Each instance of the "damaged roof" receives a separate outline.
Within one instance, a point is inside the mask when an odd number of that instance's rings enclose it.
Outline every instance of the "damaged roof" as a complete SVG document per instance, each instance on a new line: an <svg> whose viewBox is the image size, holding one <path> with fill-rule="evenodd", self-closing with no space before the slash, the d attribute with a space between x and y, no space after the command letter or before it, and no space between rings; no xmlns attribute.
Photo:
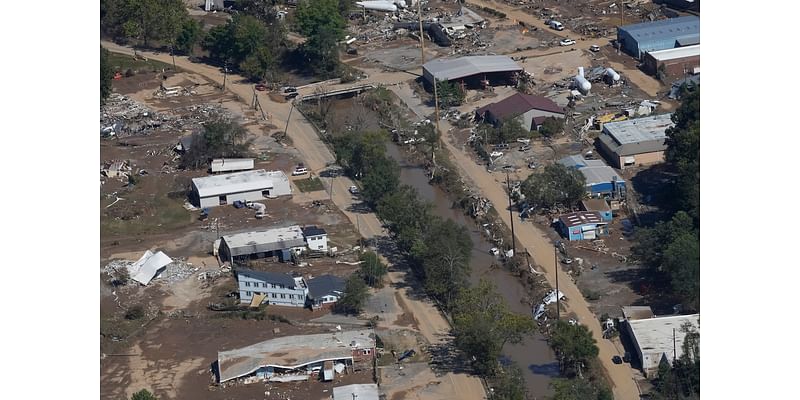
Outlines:
<svg viewBox="0 0 800 400"><path fill-rule="evenodd" d="M307 237L311 236L326 235L326 231L323 229L316 226L307 226L302 228L303 235Z"/></svg>
<svg viewBox="0 0 800 400"><path fill-rule="evenodd" d="M428 62L423 65L423 70L427 72L438 80L449 80L462 78L482 73L521 71L524 69L507 56L468 56L452 59L436 59Z"/></svg>
<svg viewBox="0 0 800 400"><path fill-rule="evenodd" d="M625 156L666 150L667 146L666 141L666 130L674 124L671 119L672 114L664 114L616 122L610 122L603 125L603 132L598 139L612 151L619 156Z"/></svg>
<svg viewBox="0 0 800 400"><path fill-rule="evenodd" d="M230 251L230 256L236 256L287 249L305 246L305 240L300 227L296 225L280 228L263 231L258 231L241 233L222 236L222 240Z"/></svg>
<svg viewBox="0 0 800 400"><path fill-rule="evenodd" d="M352 351L358 349L375 348L375 339L370 336L371 330L355 330L330 333L282 337L261 342L243 348L219 352L218 359L219 383L251 374L263 367L273 367L287 369L296 369L314 363L332 360L352 359Z"/></svg>
<svg viewBox="0 0 800 400"><path fill-rule="evenodd" d="M580 211L562 215L558 218L565 226L569 228L586 224L606 224L602 219L600 214L595 211Z"/></svg>
<svg viewBox="0 0 800 400"><path fill-rule="evenodd" d="M551 100L541 96L536 96L519 93L517 93L498 102L487 105L478 109L476 112L481 115L488 111L497 118L503 118L511 116L519 115L534 109L554 113L565 114L564 109Z"/></svg>
<svg viewBox="0 0 800 400"><path fill-rule="evenodd" d="M317 299L327 295L334 295L339 296L344 290L346 282L345 280L339 277L331 275L324 275L311 279L309 279L307 283L309 291L309 295L313 298Z"/></svg>

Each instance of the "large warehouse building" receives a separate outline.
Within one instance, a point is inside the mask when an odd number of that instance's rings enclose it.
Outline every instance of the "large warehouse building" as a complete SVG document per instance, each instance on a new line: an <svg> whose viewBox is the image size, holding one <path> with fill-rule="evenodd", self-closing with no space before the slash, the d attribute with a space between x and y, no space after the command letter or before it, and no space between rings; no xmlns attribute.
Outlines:
<svg viewBox="0 0 800 400"><path fill-rule="evenodd" d="M668 76L684 76L688 73L692 74L699 73L700 63L700 45L693 45L671 49L655 51L645 53L643 57L644 69L649 74L656 75L660 67L663 68L665 72Z"/></svg>
<svg viewBox="0 0 800 400"><path fill-rule="evenodd" d="M427 62L423 66L423 76L427 86L433 85L435 79L439 81L456 81L468 87L479 88L487 85L501 85L514 84L516 80L516 74L522 72L522 68L508 56L468 56L452 59L438 59Z"/></svg>
<svg viewBox="0 0 800 400"><path fill-rule="evenodd" d="M669 19L623 26L618 28L617 39L624 50L638 59L648 52L700 44L700 18L695 16L685 16Z"/></svg>
<svg viewBox="0 0 800 400"><path fill-rule="evenodd" d="M693 331L700 333L700 318L698 313L689 315L683 315L637 319L636 317L627 317L623 327L633 343L637 357L641 364L642 370L646 377L651 377L657 373L659 365L663 362L672 365L673 359L682 357L684 348L683 344L687 333L685 328L689 326Z"/></svg>
<svg viewBox="0 0 800 400"><path fill-rule="evenodd" d="M194 178L192 180L192 192L191 196L192 202L202 208L231 204L235 201L257 201L266 198L288 195L292 193L288 177L281 171L267 171L262 170L249 171Z"/></svg>

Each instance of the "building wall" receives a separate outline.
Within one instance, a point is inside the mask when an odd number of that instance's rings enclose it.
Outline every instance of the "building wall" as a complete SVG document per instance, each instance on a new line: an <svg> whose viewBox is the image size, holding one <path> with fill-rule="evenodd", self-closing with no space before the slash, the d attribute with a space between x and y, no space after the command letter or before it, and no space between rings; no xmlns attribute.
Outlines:
<svg viewBox="0 0 800 400"><path fill-rule="evenodd" d="M307 288L281 288L274 284L241 274L238 277L238 287L240 295L241 303L251 303L254 293L266 293L267 295L264 301L272 305L277 305L301 307L305 306L305 301L307 293Z"/></svg>
<svg viewBox="0 0 800 400"><path fill-rule="evenodd" d="M615 189L613 182L605 182L603 183L599 183L591 185L587 185L588 187L588 192L593 195L598 194L607 194L614 193ZM624 193L625 184L621 181L616 181L617 189L621 188Z"/></svg>
<svg viewBox="0 0 800 400"><path fill-rule="evenodd" d="M316 236L312 236L306 237L306 239L309 249L317 251L328 251L327 240L327 235L318 235Z"/></svg>
<svg viewBox="0 0 800 400"><path fill-rule="evenodd" d="M676 42L676 37L669 37L661 39L644 39L640 41L634 38L626 31L619 29L617 39L623 43L623 49L632 56L638 59L642 57L645 52L669 49L675 48Z"/></svg>
<svg viewBox="0 0 800 400"><path fill-rule="evenodd" d="M257 191L245 192L226 194L227 206L238 200L241 201L254 201L263 200L264 198L261 190ZM211 196L209 197L200 198L200 207L205 208L219 206L220 204L219 196Z"/></svg>
<svg viewBox="0 0 800 400"><path fill-rule="evenodd" d="M547 117L564 118L563 114L533 109L523 114L523 125L528 128L532 131L537 129L537 126L533 126L533 119L537 117Z"/></svg>
<svg viewBox="0 0 800 400"><path fill-rule="evenodd" d="M630 156L623 156L617 157L617 168L623 169L638 166L643 166L655 164L663 162L665 161L664 151L655 152L643 153ZM626 166L624 165L626 157L634 157L634 164Z"/></svg>
<svg viewBox="0 0 800 400"><path fill-rule="evenodd" d="M665 66L667 75L674 76L683 76L685 72L684 68L690 72L696 67L700 67L700 57L699 55L680 58L659 62L651 55L648 53L643 56L644 65L645 72L655 76L661 64Z"/></svg>
<svg viewBox="0 0 800 400"><path fill-rule="evenodd" d="M289 180L285 181L277 179L273 179L273 188L269 190L268 196L284 196L292 194L291 187Z"/></svg>

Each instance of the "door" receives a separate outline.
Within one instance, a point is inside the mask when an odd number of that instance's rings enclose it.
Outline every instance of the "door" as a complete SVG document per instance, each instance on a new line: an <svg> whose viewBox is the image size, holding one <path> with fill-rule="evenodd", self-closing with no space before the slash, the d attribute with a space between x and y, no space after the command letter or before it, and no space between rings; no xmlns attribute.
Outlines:
<svg viewBox="0 0 800 400"><path fill-rule="evenodd" d="M219 196L219 205L226 205L227 203L227 196L225 195L221 195L223 196Z"/></svg>

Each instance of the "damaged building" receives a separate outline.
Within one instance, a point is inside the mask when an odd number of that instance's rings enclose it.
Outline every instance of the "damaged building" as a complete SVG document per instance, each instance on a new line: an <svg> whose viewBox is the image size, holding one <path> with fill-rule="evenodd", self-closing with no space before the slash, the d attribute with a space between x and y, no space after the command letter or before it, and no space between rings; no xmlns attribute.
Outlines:
<svg viewBox="0 0 800 400"><path fill-rule="evenodd" d="M551 100L544 97L517 93L498 102L487 105L476 110L476 116L479 120L483 120L496 126L500 126L501 122L510 118L520 118L523 126L531 131L538 130L546 118L551 117L560 119L564 119L566 113L564 109Z"/></svg>
<svg viewBox="0 0 800 400"><path fill-rule="evenodd" d="M370 368L375 354L375 338L369 329L318 334L284 337L268 340L242 348L219 352L215 371L219 384L234 380L280 382L305 381L311 379L334 380L334 375Z"/></svg>
<svg viewBox="0 0 800 400"><path fill-rule="evenodd" d="M219 256L221 260L231 262L270 257L275 257L284 262L290 261L293 253L300 253L306 246L306 242L300 227L295 225L263 231L248 232L221 236L219 248Z"/></svg>
<svg viewBox="0 0 800 400"><path fill-rule="evenodd" d="M508 85L516 85L517 75L525 70L508 56L467 56L453 59L438 59L427 62L423 66L423 76L427 87L432 87L434 80L454 82L468 88L485 88L489 86Z"/></svg>
<svg viewBox="0 0 800 400"><path fill-rule="evenodd" d="M666 130L674 125L671 118L672 114L663 114L617 122L603 124L603 130L597 141L599 149L613 166L620 169L630 167L656 164L664 161L664 153L667 147L666 140Z"/></svg>

